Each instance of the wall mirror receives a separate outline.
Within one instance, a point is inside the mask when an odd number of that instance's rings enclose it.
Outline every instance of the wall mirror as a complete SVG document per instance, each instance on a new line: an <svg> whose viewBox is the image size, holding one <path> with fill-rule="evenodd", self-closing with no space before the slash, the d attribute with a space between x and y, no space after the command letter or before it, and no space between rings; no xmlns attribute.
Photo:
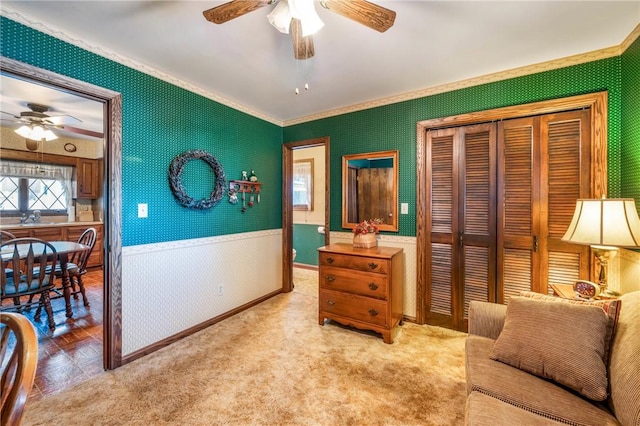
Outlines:
<svg viewBox="0 0 640 426"><path fill-rule="evenodd" d="M384 220L384 224L379 227L381 231L398 231L398 220L397 216L398 204L398 151L395 150L360 154L344 155L342 163L342 192L343 196L342 211L342 227L353 229L357 223L370 219L379 218Z"/></svg>

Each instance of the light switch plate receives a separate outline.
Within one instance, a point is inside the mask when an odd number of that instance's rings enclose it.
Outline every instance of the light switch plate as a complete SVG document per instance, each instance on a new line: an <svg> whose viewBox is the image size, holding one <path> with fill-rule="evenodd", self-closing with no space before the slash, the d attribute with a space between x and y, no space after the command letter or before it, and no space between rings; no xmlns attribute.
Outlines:
<svg viewBox="0 0 640 426"><path fill-rule="evenodd" d="M144 203L140 203L142 204L138 204L138 218L147 218L148 216L148 204Z"/></svg>
<svg viewBox="0 0 640 426"><path fill-rule="evenodd" d="M401 203L401 214L408 214L408 203Z"/></svg>

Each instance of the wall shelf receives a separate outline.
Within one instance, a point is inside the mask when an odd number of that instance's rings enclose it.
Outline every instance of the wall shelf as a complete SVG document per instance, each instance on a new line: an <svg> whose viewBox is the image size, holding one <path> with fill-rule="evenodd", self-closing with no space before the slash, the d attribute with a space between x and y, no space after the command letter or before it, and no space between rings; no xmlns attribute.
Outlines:
<svg viewBox="0 0 640 426"><path fill-rule="evenodd" d="M260 193L262 183L260 182L245 181L239 180L231 180L229 183L229 188L238 192L243 193L256 193L254 194Z"/></svg>

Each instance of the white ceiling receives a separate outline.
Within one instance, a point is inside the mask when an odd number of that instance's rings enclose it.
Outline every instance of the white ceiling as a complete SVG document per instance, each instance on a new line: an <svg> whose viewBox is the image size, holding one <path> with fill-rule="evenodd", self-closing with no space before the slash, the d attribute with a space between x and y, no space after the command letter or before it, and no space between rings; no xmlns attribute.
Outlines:
<svg viewBox="0 0 640 426"><path fill-rule="evenodd" d="M61 32L65 39L115 59L173 80L232 106L236 105L273 121L283 123L311 115L511 69L620 45L640 22L640 1L371 1L397 12L396 24L384 33L379 33L316 5L317 12L326 25L314 37L315 57L305 61L295 61L290 36L280 33L268 23L266 16L274 6L268 6L221 25L206 22L201 12L226 1L3 1L1 6L3 15L13 17L50 32ZM302 90L306 82L311 90ZM301 94L293 93L298 86Z"/></svg>

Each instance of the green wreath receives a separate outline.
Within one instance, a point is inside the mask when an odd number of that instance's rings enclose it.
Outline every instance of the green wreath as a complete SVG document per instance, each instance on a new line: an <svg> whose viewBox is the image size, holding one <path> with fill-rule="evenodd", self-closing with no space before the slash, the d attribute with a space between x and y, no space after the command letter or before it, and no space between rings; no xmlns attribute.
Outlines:
<svg viewBox="0 0 640 426"><path fill-rule="evenodd" d="M172 161L169 168L169 184L174 195L182 205L188 208L202 210L212 208L223 198L226 179L224 171L221 165L215 157L203 150L191 150L183 153L175 157ZM216 177L215 182L215 187L208 199L197 200L187 195L182 182L182 172L184 167L187 162L196 159L200 159L206 162L213 170Z"/></svg>

